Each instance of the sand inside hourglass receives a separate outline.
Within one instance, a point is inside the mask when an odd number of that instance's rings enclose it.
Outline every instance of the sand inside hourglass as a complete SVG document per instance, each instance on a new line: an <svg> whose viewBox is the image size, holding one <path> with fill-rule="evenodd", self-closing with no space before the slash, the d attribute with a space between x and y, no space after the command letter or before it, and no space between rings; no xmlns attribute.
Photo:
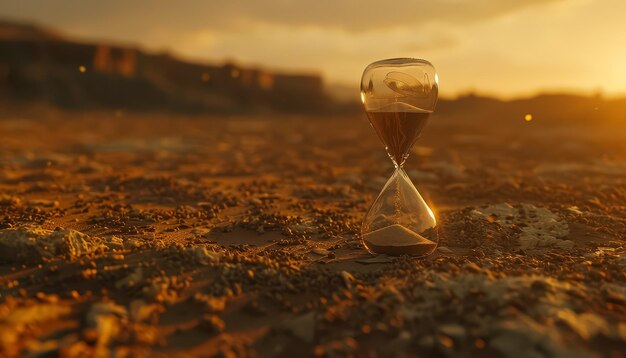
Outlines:
<svg viewBox="0 0 626 358"><path fill-rule="evenodd" d="M420 235L400 224L395 224L376 230L364 235L363 239L366 246L373 252L392 255L400 255L404 254L418 256L429 254L435 249L436 243Z"/></svg>
<svg viewBox="0 0 626 358"><path fill-rule="evenodd" d="M395 102L376 110L366 112L371 124L386 147L387 152L398 168L403 166L410 150L419 137L431 113L400 102ZM390 225L368 233L363 236L364 243L372 252L394 255L407 254L417 256L426 255L432 252L437 244L403 225L399 224L403 220L398 220ZM394 198L396 209L395 218L401 217L400 210L402 203L400 196L400 182L396 182L398 186L395 190Z"/></svg>
<svg viewBox="0 0 626 358"><path fill-rule="evenodd" d="M419 137L431 113L400 102L396 102L378 109L367 111L368 118L372 126L375 130L385 146L388 153L396 165L401 166L406 159L410 150Z"/></svg>

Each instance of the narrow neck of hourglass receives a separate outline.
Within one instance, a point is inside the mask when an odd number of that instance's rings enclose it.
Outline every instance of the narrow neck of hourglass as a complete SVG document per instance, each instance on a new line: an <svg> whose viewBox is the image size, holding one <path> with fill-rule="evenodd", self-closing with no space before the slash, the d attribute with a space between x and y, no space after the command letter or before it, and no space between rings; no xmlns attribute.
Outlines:
<svg viewBox="0 0 626 358"><path fill-rule="evenodd" d="M397 169L401 169L403 170L404 165L409 155L408 153L399 158L401 160L397 161L392 155L389 155L392 162L396 170Z"/></svg>

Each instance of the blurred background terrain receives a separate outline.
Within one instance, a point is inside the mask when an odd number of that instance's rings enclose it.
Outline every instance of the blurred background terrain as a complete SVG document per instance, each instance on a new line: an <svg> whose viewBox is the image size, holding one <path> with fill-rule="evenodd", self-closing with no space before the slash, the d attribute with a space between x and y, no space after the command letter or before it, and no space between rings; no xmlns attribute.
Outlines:
<svg viewBox="0 0 626 358"><path fill-rule="evenodd" d="M362 110L358 98L358 89L328 85L319 74L311 73L269 71L263 68L242 66L233 62L214 64L184 61L166 53L149 53L136 47L103 43L80 42L40 26L4 21L0 25L0 88L4 109L35 104L71 110L93 110L117 112L132 111L162 111L187 114L258 114L281 113L322 114L358 114ZM626 115L626 98L614 97L606 98L600 92L590 95L559 93L550 93L506 100L469 93L452 98L443 98L439 103L438 114L472 113L484 118L519 120L530 113L543 120L566 122L594 122L599 121L622 122Z"/></svg>

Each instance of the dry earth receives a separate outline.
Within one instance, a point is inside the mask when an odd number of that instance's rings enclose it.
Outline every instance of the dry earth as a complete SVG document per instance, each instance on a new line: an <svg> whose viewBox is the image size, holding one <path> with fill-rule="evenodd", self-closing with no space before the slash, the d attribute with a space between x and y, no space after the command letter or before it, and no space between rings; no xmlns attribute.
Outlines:
<svg viewBox="0 0 626 358"><path fill-rule="evenodd" d="M626 126L598 124L552 125L539 118L527 123L520 118L488 122L470 117L432 119L405 167L418 188L436 210L441 229L440 248L428 258L369 256L359 243L359 223L391 171L391 163L364 117L190 118L156 115L46 113L22 118L6 116L0 124L0 356L303 356L388 356L625 357L626 346Z"/></svg>

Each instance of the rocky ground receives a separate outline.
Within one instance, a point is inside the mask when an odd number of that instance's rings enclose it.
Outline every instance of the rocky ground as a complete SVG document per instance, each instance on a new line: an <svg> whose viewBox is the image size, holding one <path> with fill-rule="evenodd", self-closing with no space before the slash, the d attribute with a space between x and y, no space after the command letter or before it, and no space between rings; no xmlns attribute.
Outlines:
<svg viewBox="0 0 626 358"><path fill-rule="evenodd" d="M410 177L437 213L441 238L436 253L426 258L371 256L360 245L359 228L366 211L390 174L392 165L365 117L189 118L159 115L118 114L49 113L25 117L5 116L0 125L0 356L276 356L390 356L625 357L626 345L626 125L591 123L564 126L537 118L530 122L508 118L479 125L476 118L432 118L405 166Z"/></svg>

